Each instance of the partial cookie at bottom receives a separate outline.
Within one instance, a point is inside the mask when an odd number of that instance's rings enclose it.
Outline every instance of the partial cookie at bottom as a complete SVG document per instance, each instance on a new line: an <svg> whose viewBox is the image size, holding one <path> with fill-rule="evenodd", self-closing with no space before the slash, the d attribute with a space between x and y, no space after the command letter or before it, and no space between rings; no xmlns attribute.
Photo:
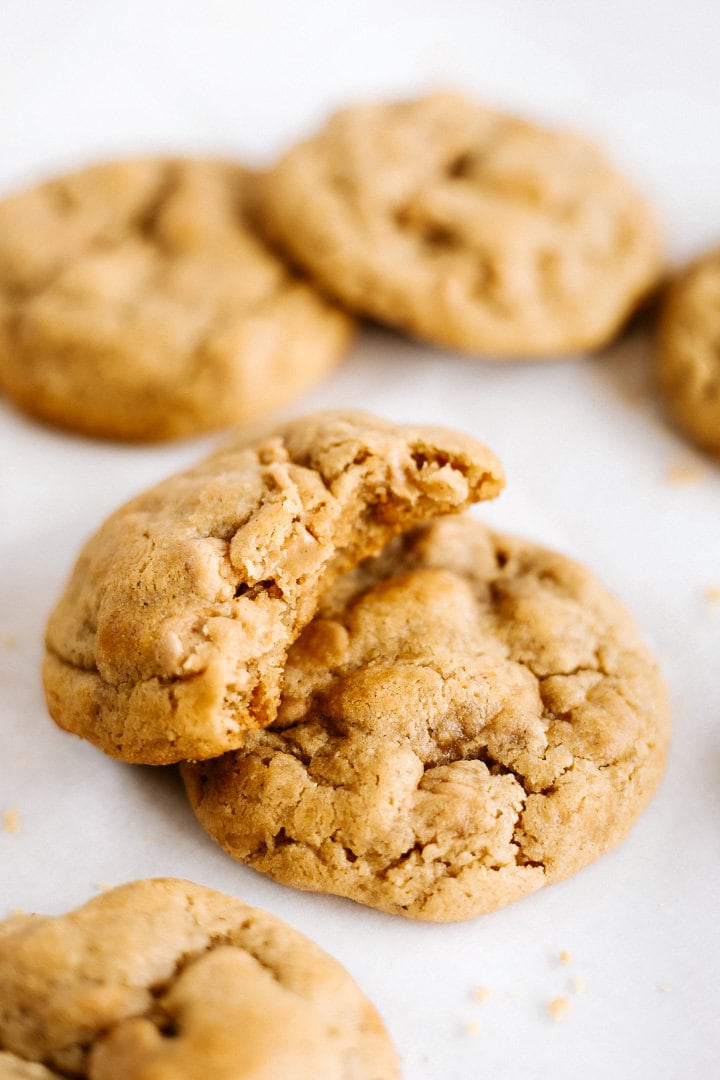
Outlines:
<svg viewBox="0 0 720 1080"><path fill-rule="evenodd" d="M158 879L124 884L60 918L29 916L0 922L0 1078L81 1077L90 1080L195 1080L200 1076L226 1080L398 1080L395 1052L376 1012L342 967L314 944L277 919L238 900L187 881Z"/></svg>
<svg viewBox="0 0 720 1080"><path fill-rule="evenodd" d="M454 921L488 912L580 869L623 838L660 780L669 732L668 704L663 682L628 613L583 567L533 544L492 534L476 521L446 519L395 540L381 555L338 580L289 654L283 701L277 721L268 730L250 735L244 748L215 760L182 767L189 798L203 827L231 854L287 885L342 895L386 911L433 921Z"/></svg>

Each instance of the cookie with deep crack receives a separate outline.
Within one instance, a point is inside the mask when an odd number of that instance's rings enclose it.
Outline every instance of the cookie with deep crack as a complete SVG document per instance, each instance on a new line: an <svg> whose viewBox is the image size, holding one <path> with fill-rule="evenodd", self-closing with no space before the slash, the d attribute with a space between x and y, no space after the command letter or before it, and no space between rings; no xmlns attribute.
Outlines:
<svg viewBox="0 0 720 1080"><path fill-rule="evenodd" d="M4 932L0 923L0 1077L7 1080L74 1076L94 1080L132 1080L160 1076L169 1080L194 1080L199 1076L228 1080L398 1080L396 1056L378 1014L340 964L282 921L231 897L183 880L157 879L130 883L99 896L67 915L56 917L14 917Z"/></svg>
<svg viewBox="0 0 720 1080"><path fill-rule="evenodd" d="M458 920L485 913L572 874L622 839L660 780L669 731L668 706L663 682L628 613L584 568L532 543L493 534L475 520L439 520L395 540L384 553L339 579L323 598L317 614L289 653L282 707L269 730L251 734L242 750L182 769L189 798L203 827L232 855L285 884L333 893L394 913L434 921Z"/></svg>
<svg viewBox="0 0 720 1080"><path fill-rule="evenodd" d="M83 549L70 580L48 623L44 682L51 714L60 726L85 737L110 754L137 763L160 764L215 756L241 745L248 730L268 725L276 715L287 649L313 615L319 595L335 576L380 550L391 537L426 517L459 511L474 501L495 496L502 485L502 469L492 453L473 439L442 428L401 426L362 413L320 413L233 441L199 465L140 495L113 514Z"/></svg>
<svg viewBox="0 0 720 1080"><path fill-rule="evenodd" d="M667 291L660 320L658 340L658 381L665 401L673 417L688 436L701 447L716 454L720 453L720 248L704 255L678 275Z"/></svg>
<svg viewBox="0 0 720 1080"><path fill-rule="evenodd" d="M318 134L293 148L259 180L253 203L259 225L325 288L352 309L436 343L483 356L505 357L557 355L606 344L657 280L660 266L660 247L655 219L642 197L593 144L573 133L548 131L482 106L458 94L440 93L416 101L350 107L335 114Z"/></svg>
<svg viewBox="0 0 720 1080"><path fill-rule="evenodd" d="M246 214L249 173L240 165L225 161L157 159L116 162L86 168L0 202L0 387L23 410L44 420L90 435L135 440L156 440L184 436L261 416L291 401L334 367L349 345L354 321L288 268L260 239Z"/></svg>

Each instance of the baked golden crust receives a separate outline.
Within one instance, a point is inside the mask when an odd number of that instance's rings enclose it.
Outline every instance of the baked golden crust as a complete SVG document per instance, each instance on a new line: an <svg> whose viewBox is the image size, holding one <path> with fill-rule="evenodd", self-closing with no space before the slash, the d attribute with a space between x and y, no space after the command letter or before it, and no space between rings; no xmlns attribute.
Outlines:
<svg viewBox="0 0 720 1080"><path fill-rule="evenodd" d="M288 885L339 894L390 912L433 921L450 921L486 913L544 885L570 875L620 841L650 797L661 777L669 731L668 702L662 679L626 611L583 567L533 544L495 535L469 518L439 520L395 540L384 553L338 580L289 654L282 707L270 729L250 735L243 749L212 761L181 767L190 799L201 824L229 853Z"/></svg>
<svg viewBox="0 0 720 1080"><path fill-rule="evenodd" d="M158 159L117 162L93 166L0 202L0 386L15 403L37 417L86 434L124 439L155 440L188 435L270 413L291 400L335 366L350 342L354 321L323 298L267 248L248 221L245 209L249 173L237 163L218 161Z"/></svg>
<svg viewBox="0 0 720 1080"><path fill-rule="evenodd" d="M609 341L659 277L660 247L656 222L645 202L593 144L572 133L548 131L481 106L458 94L442 93L411 102L354 106L337 112L319 133L293 148L257 182L253 205L257 223L325 288L351 308L430 341L482 356L521 357L556 355L599 346Z"/></svg>

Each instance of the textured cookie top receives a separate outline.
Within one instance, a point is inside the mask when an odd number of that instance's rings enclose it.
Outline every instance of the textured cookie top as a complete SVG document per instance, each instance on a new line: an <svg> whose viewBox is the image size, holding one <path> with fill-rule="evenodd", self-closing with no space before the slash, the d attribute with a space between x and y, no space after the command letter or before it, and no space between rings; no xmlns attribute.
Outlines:
<svg viewBox="0 0 720 1080"><path fill-rule="evenodd" d="M29 916L0 927L0 1052L0 1078L86 1077L95 1080L194 1080L199 1076L228 1080L394 1080L398 1075L394 1052L379 1017L344 969L314 944L277 919L228 896L185 881L160 879L130 883L99 896L70 914L56 918Z"/></svg>
<svg viewBox="0 0 720 1080"><path fill-rule="evenodd" d="M658 346L658 373L660 386L671 412L689 436L702 447L716 453L720 452L720 249L705 255L680 274L670 287L666 296L660 322Z"/></svg>
<svg viewBox="0 0 720 1080"><path fill-rule="evenodd" d="M25 409L50 421L92 434L126 438L159 439L219 426L277 408L332 367L348 344L353 322L290 272L257 236L245 214L248 173L238 165L222 161L140 160L92 166L0 202L0 386Z"/></svg>
<svg viewBox="0 0 720 1080"><path fill-rule="evenodd" d="M380 556L338 580L289 654L282 707L273 728L251 735L243 749L214 761L182 767L188 792L201 823L230 853L283 882L303 888L333 892L396 913L442 922L488 912L542 885L571 874L621 839L659 781L668 734L667 701L662 681L627 612L581 566L529 543L494 535L474 520L449 518L399 538Z"/></svg>
<svg viewBox="0 0 720 1080"><path fill-rule="evenodd" d="M659 244L656 223L643 200L592 144L573 134L547 131L481 106L457 94L443 93L413 102L350 107L337 113L316 136L293 148L257 185L257 221L328 289L351 307L424 338L478 354L514 356L560 353L602 344L613 335L659 274Z"/></svg>
<svg viewBox="0 0 720 1080"><path fill-rule="evenodd" d="M276 715L287 648L313 616L321 590L334 576L381 549L394 534L427 517L460 510L476 500L493 497L503 484L501 467L490 451L472 439L440 428L399 426L361 413L322 413L230 444L196 467L162 483L119 509L86 545L48 625L45 683L51 713L57 722L125 760L155 764L213 756L241 745L248 729L267 725Z"/></svg>

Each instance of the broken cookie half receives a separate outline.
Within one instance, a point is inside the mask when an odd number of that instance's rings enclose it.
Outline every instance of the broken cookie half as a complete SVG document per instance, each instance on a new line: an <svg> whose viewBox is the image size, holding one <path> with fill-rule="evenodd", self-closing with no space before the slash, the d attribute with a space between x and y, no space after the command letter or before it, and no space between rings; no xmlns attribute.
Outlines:
<svg viewBox="0 0 720 1080"><path fill-rule="evenodd" d="M290 651L278 719L266 730L250 734L243 748L216 760L182 766L188 795L202 826L232 855L287 885L344 896L389 912L432 921L451 921L484 914L579 869L622 840L660 781L669 734L669 711L664 683L629 614L582 566L528 542L499 536L469 518L447 518L400 536L380 555L338 579L323 597L317 614Z"/></svg>
<svg viewBox="0 0 720 1080"><path fill-rule="evenodd" d="M338 575L380 551L395 535L428 518L460 511L475 501L496 496L504 481L496 456L475 440L442 428L401 426L361 413L330 412L302 418L246 438L239 437L194 468L165 481L119 508L87 543L47 627L44 681L50 713L60 726L86 738L111 755L134 763L159 764L213 757L242 746L248 732L271 724L278 710L287 651L313 616L320 597Z"/></svg>

